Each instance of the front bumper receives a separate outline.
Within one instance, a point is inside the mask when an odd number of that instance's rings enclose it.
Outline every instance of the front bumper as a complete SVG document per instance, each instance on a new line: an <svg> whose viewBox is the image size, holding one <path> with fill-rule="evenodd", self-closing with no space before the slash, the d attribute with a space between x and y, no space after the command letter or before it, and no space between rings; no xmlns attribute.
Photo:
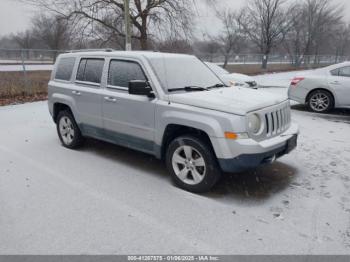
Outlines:
<svg viewBox="0 0 350 262"><path fill-rule="evenodd" d="M297 135L293 135L293 137L287 140L286 144L276 149L272 150L268 152L253 154L244 154L232 159L219 159L219 164L223 172L240 172L258 167L258 166L271 163L275 160L284 155L289 153L296 148L297 144Z"/></svg>
<svg viewBox="0 0 350 262"><path fill-rule="evenodd" d="M289 87L288 92L288 97L289 99L297 102L301 104L305 104L306 102L306 97L308 93L308 91L301 87Z"/></svg>
<svg viewBox="0 0 350 262"><path fill-rule="evenodd" d="M293 150L296 146L299 132L297 124L292 124L284 133L266 140L258 142L251 139L228 140L226 139L213 139L212 141L215 149L221 149L219 150L215 150L221 169L225 172L238 172L254 168L263 164L269 163Z"/></svg>

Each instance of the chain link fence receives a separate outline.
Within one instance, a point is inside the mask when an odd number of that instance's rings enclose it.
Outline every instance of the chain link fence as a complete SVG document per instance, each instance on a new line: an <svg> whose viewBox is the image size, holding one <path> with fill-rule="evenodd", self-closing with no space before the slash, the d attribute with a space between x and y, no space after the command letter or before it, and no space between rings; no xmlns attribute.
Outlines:
<svg viewBox="0 0 350 262"><path fill-rule="evenodd" d="M11 99L15 97L42 96L46 96L47 90L47 84L50 78L50 74L54 63L58 55L68 51L58 50L24 49L0 49L0 104L2 99ZM312 68L319 67L350 60L350 57L344 56L325 55L313 56L301 56L279 55L274 54L268 56L268 70L273 72L293 70L305 68ZM219 54L202 54L195 54L203 60L223 65L226 61L228 71L249 74L257 74L265 71L261 69L261 64L264 56L260 54L240 54L234 55L227 59L223 56Z"/></svg>
<svg viewBox="0 0 350 262"><path fill-rule="evenodd" d="M45 97L47 92L47 84L49 80L52 67L58 55L65 51L53 50L27 49L0 49L0 99L5 100L10 100L14 98L29 97Z"/></svg>
<svg viewBox="0 0 350 262"><path fill-rule="evenodd" d="M296 67L317 65L332 64L339 63L350 60L350 56L323 55L313 55L297 56L289 55L273 54L268 56L268 64L288 64ZM224 64L225 60L227 59L227 64L262 64L262 62L266 56L261 54L238 54L230 56L228 59L225 56L218 54L214 54L203 53L196 55L203 60L219 64Z"/></svg>

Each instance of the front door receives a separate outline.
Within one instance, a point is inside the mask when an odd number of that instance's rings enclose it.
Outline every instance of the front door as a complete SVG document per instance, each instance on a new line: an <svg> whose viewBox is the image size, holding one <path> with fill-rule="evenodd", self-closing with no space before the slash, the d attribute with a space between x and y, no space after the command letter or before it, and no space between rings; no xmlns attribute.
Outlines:
<svg viewBox="0 0 350 262"><path fill-rule="evenodd" d="M346 106L346 107L350 106L350 66L346 67L343 67L332 71L332 76L330 76L328 82L331 88L335 91L335 96L336 94L338 102L339 106Z"/></svg>
<svg viewBox="0 0 350 262"><path fill-rule="evenodd" d="M150 153L154 153L155 118L156 98L150 98L146 96L132 95L128 94L128 85L130 80L148 80L140 64L134 61L122 60L111 60L109 64L108 83L107 87L104 91L102 99L102 103L103 123L106 135L108 139L118 144Z"/></svg>

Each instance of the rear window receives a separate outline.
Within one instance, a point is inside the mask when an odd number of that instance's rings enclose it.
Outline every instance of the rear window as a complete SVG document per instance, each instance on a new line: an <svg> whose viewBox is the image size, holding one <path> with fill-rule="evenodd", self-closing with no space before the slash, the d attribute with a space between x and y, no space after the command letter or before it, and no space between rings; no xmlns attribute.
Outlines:
<svg viewBox="0 0 350 262"><path fill-rule="evenodd" d="M68 81L71 79L72 73L74 66L75 62L75 58L61 58L58 62L58 63L56 71L55 79Z"/></svg>
<svg viewBox="0 0 350 262"><path fill-rule="evenodd" d="M342 67L344 68L340 68L339 71L339 75L342 76L346 77L350 77L350 67Z"/></svg>
<svg viewBox="0 0 350 262"><path fill-rule="evenodd" d="M76 79L79 81L82 81L96 83L100 83L101 81L104 64L104 59L100 59L90 58L87 59L83 58L80 62L78 70Z"/></svg>
<svg viewBox="0 0 350 262"><path fill-rule="evenodd" d="M108 80L108 85L109 85L128 88L129 84L130 81L135 80L147 80L147 79L141 67L138 63L129 61L112 60L110 63L109 73Z"/></svg>

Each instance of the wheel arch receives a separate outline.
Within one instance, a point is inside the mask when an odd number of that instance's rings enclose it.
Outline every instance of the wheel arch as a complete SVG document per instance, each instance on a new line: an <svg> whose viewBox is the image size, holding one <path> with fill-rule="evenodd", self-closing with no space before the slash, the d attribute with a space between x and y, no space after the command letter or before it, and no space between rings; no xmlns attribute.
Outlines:
<svg viewBox="0 0 350 262"><path fill-rule="evenodd" d="M160 157L161 159L165 159L166 150L168 146L171 142L172 141L178 137L186 135L191 135L202 140L203 141L208 144L215 154L215 151L213 147L212 143L208 134L203 130L196 128L184 125L176 124L168 124L165 128L160 150Z"/></svg>
<svg viewBox="0 0 350 262"><path fill-rule="evenodd" d="M305 101L306 105L309 101L311 94L317 91L324 91L330 94L333 100L333 104L334 103L337 101L335 100L336 98L332 91L328 89L322 87L318 87L318 88L313 89L309 91L307 95L306 96Z"/></svg>
<svg viewBox="0 0 350 262"><path fill-rule="evenodd" d="M55 123L57 123L57 119L59 112L66 110L70 112L70 114L71 112L74 118L74 115L70 106L64 103L58 102L57 102L53 104L53 116L52 116Z"/></svg>

